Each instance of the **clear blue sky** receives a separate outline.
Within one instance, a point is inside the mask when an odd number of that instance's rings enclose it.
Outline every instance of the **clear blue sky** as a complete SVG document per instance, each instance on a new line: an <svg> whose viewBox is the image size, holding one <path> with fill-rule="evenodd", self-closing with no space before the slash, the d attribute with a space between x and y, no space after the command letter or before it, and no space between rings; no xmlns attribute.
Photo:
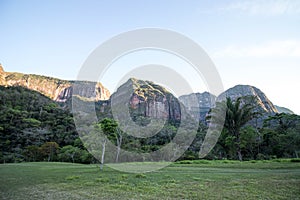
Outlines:
<svg viewBox="0 0 300 200"><path fill-rule="evenodd" d="M253 85L261 89L270 99L275 104L287 107L300 114L300 26L300 1L295 0L235 1L173 1L141 1L137 0L119 1L70 1L38 1L27 0L29 1L0 0L0 23L1 27L0 48L0 62L7 71L14 71L52 76L64 79L76 79L80 67L91 52L99 45L111 37L120 33L134 29L146 27L156 27L174 30L187 36L201 45L213 60L221 76L225 90L237 84L246 84ZM113 85L107 80L102 83L113 91Z"/></svg>

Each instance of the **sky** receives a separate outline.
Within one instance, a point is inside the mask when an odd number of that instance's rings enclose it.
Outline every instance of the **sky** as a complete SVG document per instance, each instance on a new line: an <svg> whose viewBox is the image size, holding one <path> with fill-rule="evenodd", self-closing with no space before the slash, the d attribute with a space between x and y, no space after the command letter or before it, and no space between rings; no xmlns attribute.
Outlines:
<svg viewBox="0 0 300 200"><path fill-rule="evenodd" d="M186 1L174 0L161 1L157 0L149 1L132 0L122 1L102 1L82 0L48 1L30 0L26 1L6 0L0 0L0 62L6 71L36 74L51 76L63 79L73 80L77 79L79 71L85 61L95 48L111 38L121 33L141 28L153 27L175 31L188 37L200 45L210 57L218 71L225 89L230 88L238 84L252 85L262 90L274 104L289 108L300 115L300 0L266 0L220 1L190 0ZM194 91L203 92L206 88L204 81L192 82L194 74L189 65L175 56L163 52L147 51L140 51L123 57L112 64L101 81L110 91L114 91L120 80L135 67L145 64L155 63L172 67L191 82Z"/></svg>

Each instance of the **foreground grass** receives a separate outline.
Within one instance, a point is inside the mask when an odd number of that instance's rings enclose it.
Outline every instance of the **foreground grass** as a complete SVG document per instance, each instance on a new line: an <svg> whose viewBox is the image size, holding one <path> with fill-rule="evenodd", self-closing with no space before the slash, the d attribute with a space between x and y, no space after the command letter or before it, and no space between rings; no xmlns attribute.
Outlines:
<svg viewBox="0 0 300 200"><path fill-rule="evenodd" d="M109 199L300 199L300 163L284 162L253 162L211 161L205 161L175 163L161 170L143 174L133 174L121 172L105 167L102 173L96 165L87 165L64 163L30 163L8 164L0 165L0 199ZM142 165L138 162L137 166Z"/></svg>

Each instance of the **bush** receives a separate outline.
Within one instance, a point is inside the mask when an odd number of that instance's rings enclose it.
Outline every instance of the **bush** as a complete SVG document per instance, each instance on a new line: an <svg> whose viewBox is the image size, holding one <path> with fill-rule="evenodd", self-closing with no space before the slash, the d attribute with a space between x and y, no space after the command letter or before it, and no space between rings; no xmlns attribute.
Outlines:
<svg viewBox="0 0 300 200"><path fill-rule="evenodd" d="M289 161L291 162L300 162L300 158L294 158Z"/></svg>
<svg viewBox="0 0 300 200"><path fill-rule="evenodd" d="M194 162L190 160L183 160L176 163L181 164L192 164Z"/></svg>
<svg viewBox="0 0 300 200"><path fill-rule="evenodd" d="M97 182L106 183L107 183L111 180L109 178L105 178L99 177L101 178L96 178L95 181Z"/></svg>
<svg viewBox="0 0 300 200"><path fill-rule="evenodd" d="M136 174L136 176L134 177L139 178L146 178L146 175L144 174Z"/></svg>
<svg viewBox="0 0 300 200"><path fill-rule="evenodd" d="M211 164L211 162L207 160L195 160L194 163L201 164Z"/></svg>

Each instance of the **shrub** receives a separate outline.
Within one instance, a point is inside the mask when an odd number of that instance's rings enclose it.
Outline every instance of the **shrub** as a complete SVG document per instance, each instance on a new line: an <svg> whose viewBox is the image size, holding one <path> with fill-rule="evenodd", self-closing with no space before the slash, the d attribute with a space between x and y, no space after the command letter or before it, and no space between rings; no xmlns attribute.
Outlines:
<svg viewBox="0 0 300 200"><path fill-rule="evenodd" d="M99 177L101 178L96 178L95 181L97 182L106 183L107 183L111 180L108 178L103 178Z"/></svg>
<svg viewBox="0 0 300 200"><path fill-rule="evenodd" d="M181 160L183 161L179 161L178 164L192 164L194 162L190 160Z"/></svg>
<svg viewBox="0 0 300 200"><path fill-rule="evenodd" d="M139 178L146 178L146 175L144 174L136 174L136 176L134 177Z"/></svg>
<svg viewBox="0 0 300 200"><path fill-rule="evenodd" d="M291 162L300 162L300 158L294 158L289 161Z"/></svg>
<svg viewBox="0 0 300 200"><path fill-rule="evenodd" d="M211 162L207 160L197 160L195 161L194 162L194 163L201 164L211 164Z"/></svg>

